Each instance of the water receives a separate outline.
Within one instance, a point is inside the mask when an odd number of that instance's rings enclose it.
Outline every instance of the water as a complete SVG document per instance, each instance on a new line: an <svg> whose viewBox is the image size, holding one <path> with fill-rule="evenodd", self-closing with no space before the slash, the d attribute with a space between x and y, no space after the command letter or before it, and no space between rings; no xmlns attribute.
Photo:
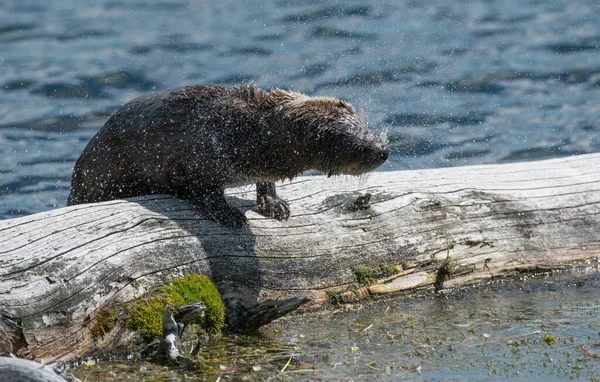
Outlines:
<svg viewBox="0 0 600 382"><path fill-rule="evenodd" d="M596 268L576 277L570 274L500 281L471 289L448 291L442 296L425 295L406 300L393 298L353 305L351 310L339 309L337 313L326 312L320 317L311 316L294 318L272 325L281 330L274 338L283 338L298 345L295 368L306 368L318 370L315 374L322 380L362 380L366 381L427 380L512 380L561 380L570 379L597 380L600 373L600 285Z"/></svg>
<svg viewBox="0 0 600 382"><path fill-rule="evenodd" d="M392 155L381 171L403 169L519 161L600 151L600 4L596 1L401 1L271 0L267 1L123 0L2 0L0 8L0 218L11 218L65 205L72 168L81 150L114 110L132 98L150 91L190 84L215 84L232 85L252 83L265 88L280 87L312 94L342 97L353 103L377 132L389 125Z"/></svg>
<svg viewBox="0 0 600 382"><path fill-rule="evenodd" d="M168 369L145 362L101 361L91 368L78 366L71 370L79 379L102 380L116 373L117 377L141 380L214 380L228 378L235 380L386 381L410 380L425 381L435 380L518 381L543 380L547 381L582 380L598 381L600 373L600 284L597 264L577 271L551 275L526 276L520 279L502 280L477 287L443 292L443 296L427 293L411 298L389 298L330 308L321 311L291 316L277 320L261 329L261 335L249 337L228 336L203 343L202 351L197 359L199 370L184 373L174 368Z"/></svg>

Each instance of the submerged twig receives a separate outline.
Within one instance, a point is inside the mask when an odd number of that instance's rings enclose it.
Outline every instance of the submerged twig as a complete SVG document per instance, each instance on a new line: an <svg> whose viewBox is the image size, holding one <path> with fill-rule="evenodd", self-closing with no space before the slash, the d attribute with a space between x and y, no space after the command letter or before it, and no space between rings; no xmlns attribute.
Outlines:
<svg viewBox="0 0 600 382"><path fill-rule="evenodd" d="M289 365L292 359L292 356L290 356L287 362L283 368L281 370L282 374L285 370Z"/></svg>

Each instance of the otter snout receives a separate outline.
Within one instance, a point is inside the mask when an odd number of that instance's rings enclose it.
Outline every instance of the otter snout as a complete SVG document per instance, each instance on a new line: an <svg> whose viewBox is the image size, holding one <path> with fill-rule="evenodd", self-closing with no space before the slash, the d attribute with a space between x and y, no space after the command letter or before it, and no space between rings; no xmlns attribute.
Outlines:
<svg viewBox="0 0 600 382"><path fill-rule="evenodd" d="M366 156L362 160L365 166L373 169L380 166L382 164L388 159L389 155L389 150L385 144L378 143L373 145L366 150Z"/></svg>
<svg viewBox="0 0 600 382"><path fill-rule="evenodd" d="M380 146L382 147L377 148L373 154L374 160L380 160L382 165L388 158L389 156L389 150L387 146L385 145Z"/></svg>
<svg viewBox="0 0 600 382"><path fill-rule="evenodd" d="M360 148L355 148L354 150L344 152L347 156L341 172L342 173L350 175L359 175L374 170L385 162L389 156L389 150L387 146L381 142L375 141L371 141L363 143Z"/></svg>

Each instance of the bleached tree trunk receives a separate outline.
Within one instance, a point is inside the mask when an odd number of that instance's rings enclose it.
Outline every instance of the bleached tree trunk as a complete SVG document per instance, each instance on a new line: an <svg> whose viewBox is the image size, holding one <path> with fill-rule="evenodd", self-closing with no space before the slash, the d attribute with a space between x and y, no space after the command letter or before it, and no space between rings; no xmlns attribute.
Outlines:
<svg viewBox="0 0 600 382"><path fill-rule="evenodd" d="M87 352L95 346L89 330L100 308L128 302L176 277L191 273L207 274L216 283L233 313L267 299L309 297L312 304L325 303L333 293L344 299L424 287L446 287L511 275L517 272L561 268L575 261L596 258L600 253L600 153L545 161L411 171L374 173L362 179L350 178L301 177L278 186L280 196L289 201L294 216L283 222L262 217L256 212L254 186L229 189L230 202L245 211L250 225L238 230L225 228L203 218L201 213L185 202L166 196L153 196L61 208L21 218L0 221L0 352L12 351L30 357L54 360ZM378 270L391 265L402 271L390 277L381 276L370 286L357 284L355 267L368 266ZM115 345L124 328L118 326L105 346ZM370 192L370 205L355 201ZM239 314L230 317L233 325L241 325Z"/></svg>

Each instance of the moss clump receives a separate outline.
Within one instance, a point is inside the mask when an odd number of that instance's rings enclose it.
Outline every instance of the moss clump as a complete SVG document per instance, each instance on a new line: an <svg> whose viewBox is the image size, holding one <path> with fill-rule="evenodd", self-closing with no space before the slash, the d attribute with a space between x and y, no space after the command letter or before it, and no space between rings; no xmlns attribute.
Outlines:
<svg viewBox="0 0 600 382"><path fill-rule="evenodd" d="M225 320L225 307L220 294L215 285L205 276L195 274L191 274L181 279L174 280L171 286L165 288L170 292L182 296L185 302L183 305L202 301L206 306L205 316L200 324L209 331L218 332L223 328ZM174 305L176 308L181 305Z"/></svg>
<svg viewBox="0 0 600 382"><path fill-rule="evenodd" d="M356 277L358 283L368 285L373 285L376 281L377 272L372 268L368 266L361 265L354 268L354 273Z"/></svg>
<svg viewBox="0 0 600 382"><path fill-rule="evenodd" d="M399 269L394 265L383 265L382 267L381 265L382 272L384 276L391 276L396 274L399 273Z"/></svg>
<svg viewBox="0 0 600 382"><path fill-rule="evenodd" d="M146 339L160 338L162 335L162 318L166 304L176 305L179 306L184 305L183 299L179 296L171 296L165 293L155 292L134 302L128 317L126 324L128 328L136 331L142 335Z"/></svg>
<svg viewBox="0 0 600 382"><path fill-rule="evenodd" d="M116 313L113 309L107 308L103 308L99 310L99 311L94 324L91 329L91 333L93 337L103 337L114 328L118 318Z"/></svg>
<svg viewBox="0 0 600 382"><path fill-rule="evenodd" d="M341 295L338 293L337 293L329 291L327 293L327 298L328 302L332 305L340 305L342 302L343 304L343 299Z"/></svg>
<svg viewBox="0 0 600 382"><path fill-rule="evenodd" d="M548 346L550 346L556 342L556 338L549 335L547 335L543 338L545 342Z"/></svg>
<svg viewBox="0 0 600 382"><path fill-rule="evenodd" d="M202 301L206 306L205 317L199 320L198 324L208 331L217 332L223 328L225 319L225 307L217 288L206 276L192 274L180 279L173 280L172 284L159 288L154 292L134 302L127 320L127 327L138 332L146 339L158 338L162 337L162 318L166 304L170 304L176 309L181 306Z"/></svg>

